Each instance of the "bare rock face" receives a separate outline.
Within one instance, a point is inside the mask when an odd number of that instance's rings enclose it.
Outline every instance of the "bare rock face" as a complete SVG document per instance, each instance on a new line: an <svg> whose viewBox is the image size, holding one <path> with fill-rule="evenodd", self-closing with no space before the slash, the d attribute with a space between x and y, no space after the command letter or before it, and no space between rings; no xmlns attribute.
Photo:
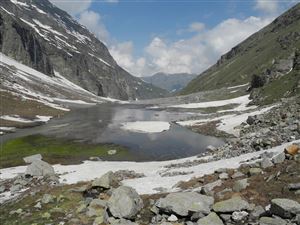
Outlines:
<svg viewBox="0 0 300 225"><path fill-rule="evenodd" d="M0 1L0 50L3 54L39 71L49 76L55 76L56 72L76 84L96 95L114 98L125 100L130 99L142 99L163 96L168 92L145 82L138 78L133 76L118 65L110 54L106 46L84 27L81 25L69 15L52 4L47 0L18 0L19 4L13 1Z"/></svg>
<svg viewBox="0 0 300 225"><path fill-rule="evenodd" d="M271 202L271 206L270 210L272 214L279 216L283 218L293 218L295 215L300 214L300 204L297 202L293 200L281 198L276 198L278 199L272 199Z"/></svg>
<svg viewBox="0 0 300 225"><path fill-rule="evenodd" d="M108 202L108 206L109 210L114 217L118 218L133 219L137 214L143 207L143 202L139 195L138 194L133 188L125 186L121 186L113 191L112 195L109 200Z"/></svg>

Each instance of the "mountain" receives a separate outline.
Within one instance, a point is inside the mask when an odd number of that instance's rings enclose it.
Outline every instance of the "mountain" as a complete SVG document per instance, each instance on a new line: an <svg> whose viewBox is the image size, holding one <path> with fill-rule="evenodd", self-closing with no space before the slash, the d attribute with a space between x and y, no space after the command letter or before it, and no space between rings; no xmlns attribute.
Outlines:
<svg viewBox="0 0 300 225"><path fill-rule="evenodd" d="M163 89L165 89L169 91L170 92L176 92L180 90L186 86L191 80L197 76L196 74L180 73L172 74L168 74L160 72L153 75L152 76L144 77L142 79L147 82Z"/></svg>
<svg viewBox="0 0 300 225"><path fill-rule="evenodd" d="M119 66L110 54L106 46L100 41L90 32L65 12L56 7L47 0L6 0L0 2L0 49L3 54L44 74L53 77L58 73L71 82L96 95L126 100L129 99L141 99L157 97L162 97L166 92L131 75Z"/></svg>
<svg viewBox="0 0 300 225"><path fill-rule="evenodd" d="M257 89L254 85L251 97L259 99L258 101L268 103L299 92L300 85L299 81L300 77L299 67L300 63L300 3L299 3L277 18L270 24L248 38L244 41L233 48L219 59L216 64L205 71L193 80L182 90L180 94L187 94L206 90L210 90L237 85L241 85L249 82L255 84L255 79L261 80L263 84Z"/></svg>

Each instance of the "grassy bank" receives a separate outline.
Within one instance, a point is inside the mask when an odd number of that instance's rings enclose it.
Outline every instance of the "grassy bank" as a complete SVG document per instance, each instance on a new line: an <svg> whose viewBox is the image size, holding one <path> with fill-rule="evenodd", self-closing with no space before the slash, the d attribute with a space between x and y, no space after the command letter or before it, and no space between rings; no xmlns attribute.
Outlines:
<svg viewBox="0 0 300 225"><path fill-rule="evenodd" d="M23 157L35 154L42 154L44 160L52 164L58 163L65 164L73 164L78 163L91 157L98 157L108 159L117 159L124 158L128 159L130 157L127 149L123 147L111 144L98 144L80 143L68 140L62 139L58 139L44 136L40 135L32 135L28 136L19 138L5 142L1 147L0 162L0 168L12 167L13 166L24 165ZM117 150L116 154L110 156L108 153L109 150Z"/></svg>

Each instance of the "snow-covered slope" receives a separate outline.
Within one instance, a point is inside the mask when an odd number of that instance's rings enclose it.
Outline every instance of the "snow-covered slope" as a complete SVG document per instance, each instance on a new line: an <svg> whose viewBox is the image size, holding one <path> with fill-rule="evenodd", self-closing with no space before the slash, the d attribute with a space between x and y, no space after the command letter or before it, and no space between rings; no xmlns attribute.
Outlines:
<svg viewBox="0 0 300 225"><path fill-rule="evenodd" d="M1 53L0 54L0 68L1 72L0 75L1 85L0 83L1 90L7 91L20 96L24 99L28 99L40 102L51 107L63 110L68 110L56 103L68 103L89 104L93 104L108 101L116 101L115 99L111 99L99 97L75 84L63 77L58 72L54 71L54 76L48 76L14 60Z"/></svg>

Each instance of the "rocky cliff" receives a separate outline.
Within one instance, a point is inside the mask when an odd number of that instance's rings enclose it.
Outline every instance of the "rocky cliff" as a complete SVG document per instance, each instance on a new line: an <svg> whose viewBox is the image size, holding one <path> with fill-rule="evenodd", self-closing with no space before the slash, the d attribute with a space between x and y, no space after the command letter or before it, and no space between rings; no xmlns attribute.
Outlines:
<svg viewBox="0 0 300 225"><path fill-rule="evenodd" d="M2 53L49 76L55 76L54 70L59 73L72 82L97 95L102 96L121 99L142 99L163 96L166 92L131 75L119 66L111 56L106 46L100 41L95 36L66 13L53 5L47 0L8 0L0 2L0 49Z"/></svg>

